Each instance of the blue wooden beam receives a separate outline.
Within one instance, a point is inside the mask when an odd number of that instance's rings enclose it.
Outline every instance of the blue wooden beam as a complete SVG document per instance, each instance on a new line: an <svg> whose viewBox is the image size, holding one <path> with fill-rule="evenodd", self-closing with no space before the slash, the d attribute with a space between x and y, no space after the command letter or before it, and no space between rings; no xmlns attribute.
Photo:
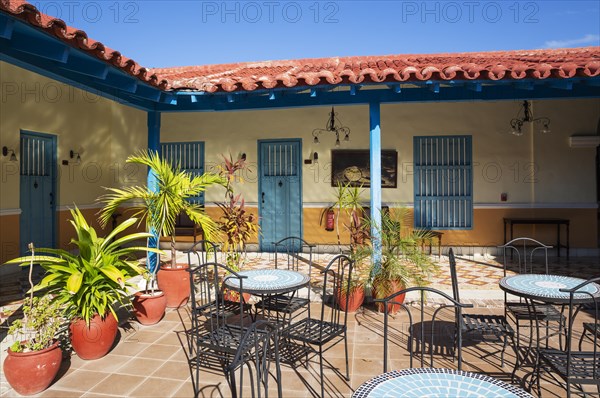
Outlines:
<svg viewBox="0 0 600 398"><path fill-rule="evenodd" d="M247 93L232 104L226 102L223 95L204 95L198 103L192 104L180 104L176 110L185 112L192 111L232 111L252 109L293 108L299 107L335 105L353 105L368 104L372 102L387 103L445 101L457 102L464 101L486 101L532 99L589 98L600 98L600 91L592 81L600 82L600 78L586 79L584 84L575 82L571 91L553 88L549 84L535 85L535 90L516 90L512 84L486 85L486 89L481 91L473 91L464 86L447 86L437 94L421 87L410 88L404 87L399 95L390 90L358 90L354 96L350 96L344 91L320 92L316 98L311 98L308 92L283 95L276 101L269 101L267 96ZM172 111L172 108L158 105L158 109Z"/></svg>
<svg viewBox="0 0 600 398"><path fill-rule="evenodd" d="M273 100L277 99L276 91L272 90L269 93L268 99L271 101L273 101Z"/></svg>
<svg viewBox="0 0 600 398"><path fill-rule="evenodd" d="M467 83L466 86L467 89L476 92L481 92L482 90L482 83L480 82L475 82L473 83Z"/></svg>
<svg viewBox="0 0 600 398"><path fill-rule="evenodd" d="M369 107L370 139L370 179L371 183L370 187L371 227L371 239L374 251L372 260L374 265L373 277L379 271L381 264L381 182L381 144L380 111L380 104L377 102L370 102Z"/></svg>
<svg viewBox="0 0 600 398"><path fill-rule="evenodd" d="M227 97L227 102L231 103L235 102L235 100L233 94L228 94Z"/></svg>
<svg viewBox="0 0 600 398"><path fill-rule="evenodd" d="M138 83L138 79L124 73L120 71L111 69L107 75L106 78L97 82L100 84L106 85L114 89L124 91L130 93L135 93L137 89Z"/></svg>
<svg viewBox="0 0 600 398"><path fill-rule="evenodd" d="M66 63L69 57L69 47L64 43L50 39L40 39L30 36L18 31L14 31L8 43L11 48L17 51L48 59L57 62Z"/></svg>
<svg viewBox="0 0 600 398"><path fill-rule="evenodd" d="M550 87L558 89L567 90L572 90L573 88L573 82L571 81L556 81L551 83L550 82Z"/></svg>
<svg viewBox="0 0 600 398"><path fill-rule="evenodd" d="M316 88L311 88L310 91L310 97L313 98L317 97L318 92Z"/></svg>
<svg viewBox="0 0 600 398"><path fill-rule="evenodd" d="M84 75L74 73L57 67L56 63L50 61L42 58L32 56L32 55L9 50L6 52L0 52L0 60L14 65L49 78L61 83L67 84L93 94L88 95L89 100L93 100L94 96L103 97L121 103L125 103L135 108L147 111L155 108L155 103L132 97L126 93L118 90L112 87L102 86L98 85L96 80ZM2 43L2 39L0 39L0 48Z"/></svg>
<svg viewBox="0 0 600 398"><path fill-rule="evenodd" d="M534 90L534 83L530 81L526 81L528 82L518 82L514 83L514 87L517 89L522 90L526 90L530 91Z"/></svg>
<svg viewBox="0 0 600 398"><path fill-rule="evenodd" d="M440 83L438 82L433 82L429 81L426 83L429 88L430 91L436 94L438 94L440 91Z"/></svg>
<svg viewBox="0 0 600 398"><path fill-rule="evenodd" d="M161 94L161 90L144 83L139 82L136 87L135 93L131 94L133 95L153 102L157 102L160 98Z"/></svg>
<svg viewBox="0 0 600 398"><path fill-rule="evenodd" d="M148 138L148 150L155 151L160 151L160 136L161 116L161 112L148 112L147 116ZM148 253L147 262L147 266L150 272L158 271L158 256L154 253ZM152 170L148 168L147 184L149 191L156 192L158 185L156 177ZM153 235L148 241L148 246L158 248L160 236L159 232L153 229L149 232Z"/></svg>
<svg viewBox="0 0 600 398"><path fill-rule="evenodd" d="M390 84L392 85L388 85L388 86L394 93L399 94L402 92L402 89L400 84Z"/></svg>
<svg viewBox="0 0 600 398"><path fill-rule="evenodd" d="M78 50L71 49L68 61L64 64L58 67L75 73L76 73L88 76L102 80L106 79L109 71L109 66L104 62L98 59L94 59L88 56L82 56L73 53Z"/></svg>
<svg viewBox="0 0 600 398"><path fill-rule="evenodd" d="M6 39L11 39L13 32L14 24L14 20L8 17L3 14L0 14L0 37Z"/></svg>

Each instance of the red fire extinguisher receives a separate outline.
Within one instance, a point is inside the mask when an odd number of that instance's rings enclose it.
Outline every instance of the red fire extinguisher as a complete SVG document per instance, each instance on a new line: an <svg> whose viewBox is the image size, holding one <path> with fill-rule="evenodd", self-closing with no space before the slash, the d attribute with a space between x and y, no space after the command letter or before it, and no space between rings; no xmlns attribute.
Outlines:
<svg viewBox="0 0 600 398"><path fill-rule="evenodd" d="M335 215L334 210L330 208L326 211L326 215L325 230L329 231L333 231L334 229L334 225Z"/></svg>

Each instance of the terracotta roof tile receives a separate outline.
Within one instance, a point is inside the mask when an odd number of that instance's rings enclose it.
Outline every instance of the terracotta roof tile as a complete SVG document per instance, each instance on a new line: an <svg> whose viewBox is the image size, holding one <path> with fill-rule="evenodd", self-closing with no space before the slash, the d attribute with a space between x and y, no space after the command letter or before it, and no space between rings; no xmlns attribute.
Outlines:
<svg viewBox="0 0 600 398"><path fill-rule="evenodd" d="M532 50L462 53L343 57L256 62L216 65L147 69L118 52L107 47L102 43L88 38L85 32L68 26L61 20L41 13L32 5L22 0L0 0L0 10L5 12L49 33L63 41L123 70L134 77L164 90L194 90L210 92L252 91L259 89L345 84L380 83L463 80L486 80L490 81L532 79L587 77L600 77L600 47L544 50Z"/></svg>
<svg viewBox="0 0 600 398"><path fill-rule="evenodd" d="M312 86L329 84L352 83L357 84L364 83L466 80L508 80L587 77L600 76L600 47L581 48L548 50L531 50L421 55L405 55L346 57L273 61L219 65L152 69L156 73L170 81L170 88L178 90L186 89L212 92L225 91L248 91L281 87Z"/></svg>

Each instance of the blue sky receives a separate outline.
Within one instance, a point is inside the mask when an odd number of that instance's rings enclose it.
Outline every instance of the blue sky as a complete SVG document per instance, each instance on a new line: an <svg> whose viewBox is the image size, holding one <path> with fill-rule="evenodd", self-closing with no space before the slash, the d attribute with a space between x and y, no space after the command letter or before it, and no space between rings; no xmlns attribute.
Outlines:
<svg viewBox="0 0 600 398"><path fill-rule="evenodd" d="M600 1L469 1L369 1L365 0L315 1L260 0L256 1L178 1L156 0L37 1L33 3L43 12L61 18L70 25L85 30L92 38L99 40L148 67L161 67L320 57L505 50L600 45Z"/></svg>

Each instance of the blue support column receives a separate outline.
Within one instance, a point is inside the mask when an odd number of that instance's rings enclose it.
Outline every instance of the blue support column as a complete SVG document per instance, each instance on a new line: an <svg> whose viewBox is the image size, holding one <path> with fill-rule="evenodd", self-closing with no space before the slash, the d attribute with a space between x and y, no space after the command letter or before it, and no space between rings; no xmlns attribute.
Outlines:
<svg viewBox="0 0 600 398"><path fill-rule="evenodd" d="M381 260L381 165L381 140L380 117L380 103L372 101L369 105L370 135L370 178L371 182L370 195L371 218L372 222L371 231L372 241L374 252L372 260L375 265L373 269L373 274L377 273L379 269Z"/></svg>
<svg viewBox="0 0 600 398"><path fill-rule="evenodd" d="M157 151L160 149L160 131L161 113L150 111L147 116L148 136L148 150ZM158 260L158 255L154 253L148 253L148 257L147 266L149 271L152 272L156 269ZM156 191L157 187L157 182L155 174L150 170L148 170L147 183L148 188L152 191ZM159 242L159 234L156 230L151 230L153 237L149 238L148 243L149 247L157 247Z"/></svg>

